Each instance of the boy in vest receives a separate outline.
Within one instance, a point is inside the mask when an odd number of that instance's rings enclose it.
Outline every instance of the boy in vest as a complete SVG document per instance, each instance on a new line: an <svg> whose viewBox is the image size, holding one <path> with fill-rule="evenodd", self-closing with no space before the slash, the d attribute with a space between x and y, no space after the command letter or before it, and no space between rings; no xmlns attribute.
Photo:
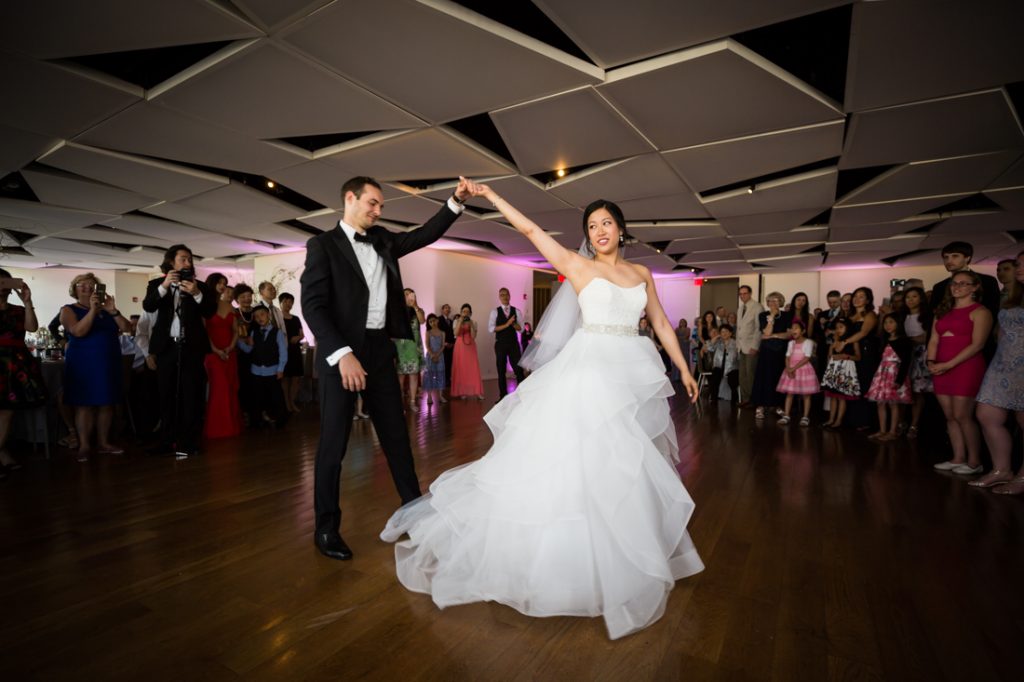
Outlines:
<svg viewBox="0 0 1024 682"><path fill-rule="evenodd" d="M281 382L287 360L287 343L283 332L272 324L270 310L261 302L252 309L253 323L250 327L248 337L240 338L238 342L239 349L249 355L251 362L251 384L252 390L250 424L264 424L271 427L283 425L287 418L287 414Z"/></svg>

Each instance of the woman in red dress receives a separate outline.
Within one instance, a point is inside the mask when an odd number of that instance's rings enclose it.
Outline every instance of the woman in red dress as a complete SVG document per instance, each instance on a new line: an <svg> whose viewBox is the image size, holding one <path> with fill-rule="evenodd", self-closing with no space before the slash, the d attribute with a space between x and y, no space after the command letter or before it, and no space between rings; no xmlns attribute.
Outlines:
<svg viewBox="0 0 1024 682"><path fill-rule="evenodd" d="M207 438L220 438L240 434L242 427L242 418L238 395L239 383L236 346L238 337L237 314L232 306L233 290L227 283L227 279L222 273L213 273L207 279L207 287L218 294L218 307L216 312L206 323L211 349L205 359L205 367L208 375L209 389L204 433Z"/></svg>
<svg viewBox="0 0 1024 682"><path fill-rule="evenodd" d="M456 336L453 355L453 366L450 393L451 397L465 399L469 397L475 397L479 400L483 400L483 388L476 345L477 325L472 319L472 307L467 303L462 306L460 313L453 322Z"/></svg>

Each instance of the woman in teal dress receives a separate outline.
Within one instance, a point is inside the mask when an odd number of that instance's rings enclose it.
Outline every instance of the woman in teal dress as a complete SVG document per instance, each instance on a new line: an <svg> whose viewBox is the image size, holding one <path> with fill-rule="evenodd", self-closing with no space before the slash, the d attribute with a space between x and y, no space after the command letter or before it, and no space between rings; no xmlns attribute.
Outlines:
<svg viewBox="0 0 1024 682"><path fill-rule="evenodd" d="M397 370L403 390L406 394L410 411L418 412L417 394L419 386L420 373L423 369L424 357L423 346L420 327L425 321L424 312L417 304L415 292L410 288L404 290L412 335L412 339L393 339L397 350Z"/></svg>

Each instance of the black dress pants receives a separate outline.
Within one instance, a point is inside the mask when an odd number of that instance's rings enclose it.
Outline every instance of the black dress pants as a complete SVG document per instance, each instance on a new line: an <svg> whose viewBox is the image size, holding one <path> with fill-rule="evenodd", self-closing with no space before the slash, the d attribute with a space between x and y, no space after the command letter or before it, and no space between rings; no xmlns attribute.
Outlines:
<svg viewBox="0 0 1024 682"><path fill-rule="evenodd" d="M364 409L369 415L384 453L396 488L403 505L421 496L413 458L395 363L397 358L396 346L383 330L368 330L362 348L355 353L367 374L366 387L363 391ZM321 431L315 467L314 501L316 533L332 533L339 530L341 521L340 496L340 480L342 464L351 430L357 393L343 388L337 366L330 367L323 358L318 358L320 365L319 391L321 416Z"/></svg>
<svg viewBox="0 0 1024 682"><path fill-rule="evenodd" d="M206 374L204 364L204 354L193 351L184 345L172 342L156 356L161 418L161 442L176 445L178 449L193 450L198 449L201 438L205 405Z"/></svg>
<svg viewBox="0 0 1024 682"><path fill-rule="evenodd" d="M525 377L523 369L518 365L521 358L521 350L517 341L503 343L496 343L494 348L495 350L499 398L508 394L506 374L507 370L507 365L511 364L517 381L517 385L523 381Z"/></svg>

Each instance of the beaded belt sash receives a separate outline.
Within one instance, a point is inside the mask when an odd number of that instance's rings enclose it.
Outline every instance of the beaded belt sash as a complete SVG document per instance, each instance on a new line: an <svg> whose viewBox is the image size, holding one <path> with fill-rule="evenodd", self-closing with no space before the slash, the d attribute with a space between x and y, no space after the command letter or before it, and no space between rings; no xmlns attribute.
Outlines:
<svg viewBox="0 0 1024 682"><path fill-rule="evenodd" d="M638 336L638 327L630 325L615 325L593 324L583 324L583 330L589 333L602 334L620 336Z"/></svg>

